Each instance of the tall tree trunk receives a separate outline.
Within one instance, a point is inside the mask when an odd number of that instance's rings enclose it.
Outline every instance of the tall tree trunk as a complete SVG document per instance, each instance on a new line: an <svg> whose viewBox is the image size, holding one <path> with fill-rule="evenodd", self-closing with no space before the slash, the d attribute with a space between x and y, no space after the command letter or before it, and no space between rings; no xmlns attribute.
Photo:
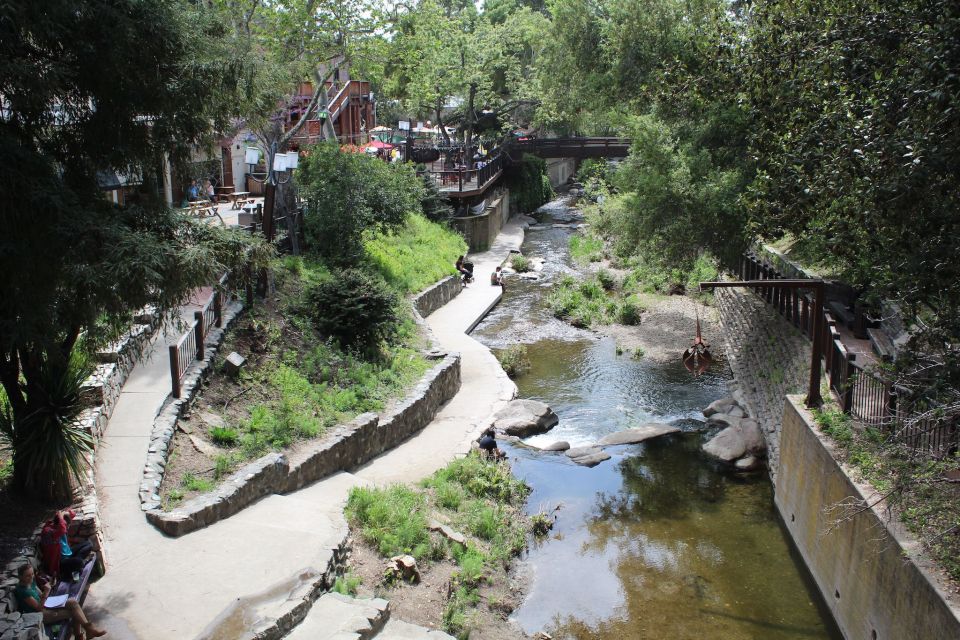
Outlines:
<svg viewBox="0 0 960 640"><path fill-rule="evenodd" d="M436 103L436 114L437 126L440 131L445 144L448 148L451 144L449 136L446 131L443 121L442 113L443 101L443 97L438 97Z"/></svg>
<svg viewBox="0 0 960 640"><path fill-rule="evenodd" d="M468 171L472 169L473 165L473 154L471 150L473 139L475 116L474 106L477 89L477 85L472 83L469 89L466 118L467 118L466 142L465 159L465 164Z"/></svg>

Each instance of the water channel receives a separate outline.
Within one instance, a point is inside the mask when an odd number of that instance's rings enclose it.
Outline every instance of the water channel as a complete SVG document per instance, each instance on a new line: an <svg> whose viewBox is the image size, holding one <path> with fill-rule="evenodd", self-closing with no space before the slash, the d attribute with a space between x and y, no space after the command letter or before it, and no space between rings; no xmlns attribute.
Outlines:
<svg viewBox="0 0 960 640"><path fill-rule="evenodd" d="M472 334L495 350L519 342L528 344L531 369L516 380L521 396L548 402L560 416L560 424L549 433L531 438L533 444L567 440L573 446L592 443L605 434L649 422L668 422L682 426L684 433L648 443L610 448L613 458L594 468L579 468L563 455L507 446L515 472L534 488L527 507L532 512L561 506L551 536L533 547L526 558L532 575L528 596L512 617L529 634L543 629L558 639L778 639L840 638L797 556L793 553L773 505L772 488L765 472L747 477L732 475L700 454L703 406L726 394L730 372L722 365L697 380L690 377L678 359L671 365L617 354L614 342L554 320L543 303L551 281L577 270L566 249L571 229L552 225L574 221L576 214L563 198L545 206L537 216L545 224L527 233L522 253L547 260L538 282L512 279L502 302Z"/></svg>

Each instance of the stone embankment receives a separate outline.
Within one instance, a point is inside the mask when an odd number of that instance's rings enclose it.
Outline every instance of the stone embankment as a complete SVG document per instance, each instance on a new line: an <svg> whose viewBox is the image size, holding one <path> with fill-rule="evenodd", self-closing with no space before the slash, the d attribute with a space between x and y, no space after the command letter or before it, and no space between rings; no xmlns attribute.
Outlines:
<svg viewBox="0 0 960 640"><path fill-rule="evenodd" d="M738 470L749 471L760 467L766 454L767 446L758 422L749 415L742 392L738 389L732 397L723 398L713 402L703 411L708 420L708 425L721 427L721 430L702 446L704 452L724 462L734 465Z"/></svg>
<svg viewBox="0 0 960 640"><path fill-rule="evenodd" d="M727 357L742 394L740 404L758 423L767 447L768 466L772 478L776 478L780 454L780 436L785 395L802 392L806 388L809 371L810 345L800 332L777 314L752 291L725 288L716 290L715 295Z"/></svg>

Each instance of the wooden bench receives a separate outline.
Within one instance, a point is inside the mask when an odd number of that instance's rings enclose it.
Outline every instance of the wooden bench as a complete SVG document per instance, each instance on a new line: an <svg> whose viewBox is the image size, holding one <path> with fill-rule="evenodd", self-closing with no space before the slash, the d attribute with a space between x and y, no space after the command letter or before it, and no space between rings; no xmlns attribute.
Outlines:
<svg viewBox="0 0 960 640"><path fill-rule="evenodd" d="M88 592L90 579L97 562L97 555L95 551L83 568L77 581L73 582L66 582L61 580L51 592L50 596L59 596L66 595L70 598L74 598L82 605ZM69 620L57 623L45 625L46 634L52 640L67 640L72 637L73 625Z"/></svg>

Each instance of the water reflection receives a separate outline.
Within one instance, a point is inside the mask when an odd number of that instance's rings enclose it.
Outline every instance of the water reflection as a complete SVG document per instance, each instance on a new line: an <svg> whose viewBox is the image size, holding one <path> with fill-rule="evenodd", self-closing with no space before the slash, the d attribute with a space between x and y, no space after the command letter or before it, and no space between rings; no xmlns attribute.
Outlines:
<svg viewBox="0 0 960 640"><path fill-rule="evenodd" d="M704 458L699 450L704 426L700 409L725 393L729 373L723 362L703 377L693 380L678 361L667 365L616 355L614 342L570 327L553 319L543 305L543 292L555 278L574 269L566 252L568 229L549 229L528 234L523 253L547 258L541 281L511 284L503 301L473 335L495 349L519 341L529 344L530 371L517 381L521 396L548 401L560 417L560 424L550 432L528 440L539 445L565 439L573 445L593 443L607 433L649 422L667 422L680 426L685 432L661 440L610 449L613 458L592 469L577 467L564 456L508 446L515 472L531 484L530 512L561 506L558 522L549 539L532 547L527 559L534 573L530 594L513 617L529 634L544 628L557 639L787 639L840 637L821 609L797 559L793 557L773 506L771 485L764 475L739 479ZM549 216L568 217L563 203L555 203Z"/></svg>

